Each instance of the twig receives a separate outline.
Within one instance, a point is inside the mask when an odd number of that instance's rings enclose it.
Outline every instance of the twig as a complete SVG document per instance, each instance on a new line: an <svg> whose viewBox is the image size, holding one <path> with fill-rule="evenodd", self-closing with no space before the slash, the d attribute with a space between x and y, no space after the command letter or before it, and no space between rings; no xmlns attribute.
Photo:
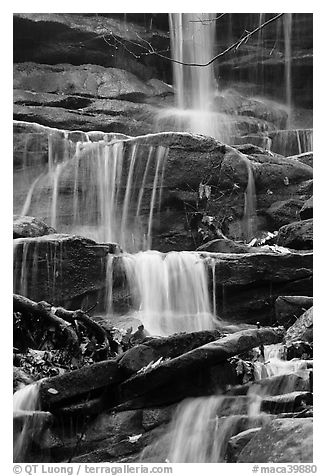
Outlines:
<svg viewBox="0 0 326 476"><path fill-rule="evenodd" d="M205 67L210 65L216 60L224 56L233 49L237 49L253 35L269 24L275 21L284 15L284 13L280 13L257 27L242 38L231 45L227 49L220 53L215 56L206 63L188 63L171 58L158 52L154 50L153 46L146 40L142 38L136 33L137 36L143 41L148 44L149 48L148 53L155 55L181 65L195 67Z"/></svg>

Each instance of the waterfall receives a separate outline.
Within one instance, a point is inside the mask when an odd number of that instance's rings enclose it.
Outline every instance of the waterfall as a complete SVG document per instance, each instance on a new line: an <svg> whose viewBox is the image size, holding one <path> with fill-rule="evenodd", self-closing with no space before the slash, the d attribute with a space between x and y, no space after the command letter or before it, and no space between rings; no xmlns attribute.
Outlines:
<svg viewBox="0 0 326 476"><path fill-rule="evenodd" d="M255 380L259 380L263 378L270 377L278 375L285 375L307 370L307 366L309 365L309 361L297 359L293 359L289 361L285 360L285 349L283 344L273 344L264 346L264 362L260 362L258 361L254 363L254 370Z"/></svg>
<svg viewBox="0 0 326 476"><path fill-rule="evenodd" d="M244 205L243 224L243 229L244 239L248 242L254 238L256 234L257 230L257 215L256 208L257 210L256 198L255 181L253 172L253 168L251 162L246 158L244 158L247 167L248 177L247 185L244 197L245 201Z"/></svg>
<svg viewBox="0 0 326 476"><path fill-rule="evenodd" d="M291 70L292 56L292 49L291 45L292 35L292 13L285 13L284 16L284 20L283 24L284 28L284 38L285 72L285 90L286 102L288 109L288 114L287 127L289 128L291 125L292 93L292 74Z"/></svg>
<svg viewBox="0 0 326 476"><path fill-rule="evenodd" d="M141 249L148 249L151 245L154 210L159 210L165 162L168 152L165 147L143 146L136 143L129 145L122 141L110 141L105 140L91 141L88 137L73 143L67 134L54 140L53 133L49 133L48 144L48 170L44 171L32 182L20 214L44 217L58 232L79 234L99 242L117 242L126 251L137 251Z"/></svg>
<svg viewBox="0 0 326 476"><path fill-rule="evenodd" d="M204 261L200 257L198 253L192 252L172 252L165 254L155 251L147 251L134 254L127 254L122 257L133 302L137 315L149 333L156 335L167 335L179 332L188 332L214 328L216 323L211 311L211 305L209 297L207 271Z"/></svg>
<svg viewBox="0 0 326 476"><path fill-rule="evenodd" d="M269 421L269 415L261 412L261 406L264 397L269 393L254 384L250 387L246 396L214 396L186 399L178 405L168 429L168 445L167 460L172 463L210 463L225 462L227 443L231 437L243 430L243 423L245 420L245 429L252 428L258 429L263 424ZM256 380L273 375L284 375L306 370L309 362L296 359L289 361L284 360L284 345L280 344L264 346L265 363L255 363L260 370L256 376ZM284 393L293 391L293 388L283 388L278 391ZM146 462L146 455L149 450L145 450L142 457ZM265 366L265 372L260 371ZM157 447L161 446L159 441Z"/></svg>
<svg viewBox="0 0 326 476"><path fill-rule="evenodd" d="M13 398L13 406L14 416L23 416L23 422L14 439L14 443L13 456L14 462L23 462L24 457L31 439L31 435L38 426L39 423L37 418L33 418L33 412L39 410L39 388L37 383L33 384L27 385L14 393Z"/></svg>
<svg viewBox="0 0 326 476"><path fill-rule="evenodd" d="M225 115L217 113L214 101L217 91L217 84L214 73L214 67L213 63L206 66L189 66L189 64L207 64L214 56L214 50L216 42L216 21L215 14L209 13L170 13L169 18L171 46L173 65L173 74L176 97L176 109L163 112L160 117L161 121L173 118L175 123L171 126L179 130L191 132L212 136L220 140L227 141L230 135L230 125Z"/></svg>

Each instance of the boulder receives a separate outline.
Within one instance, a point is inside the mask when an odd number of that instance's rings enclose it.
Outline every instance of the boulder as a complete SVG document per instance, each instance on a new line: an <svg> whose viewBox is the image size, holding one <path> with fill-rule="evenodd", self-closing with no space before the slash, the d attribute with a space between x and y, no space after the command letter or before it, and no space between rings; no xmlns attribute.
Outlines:
<svg viewBox="0 0 326 476"><path fill-rule="evenodd" d="M14 239L18 238L35 237L57 233L54 229L41 220L35 217L14 215L13 220L13 237Z"/></svg>
<svg viewBox="0 0 326 476"><path fill-rule="evenodd" d="M237 461L241 463L313 463L313 429L312 418L287 418L285 419L275 419L261 429L242 450Z"/></svg>
<svg viewBox="0 0 326 476"><path fill-rule="evenodd" d="M54 65L31 63L16 63L14 66L14 88L17 89L43 93L62 94L76 95L110 99L118 98L122 99L127 98L131 99L144 98L155 94L153 88L147 85L136 76L128 71L117 68L107 68L93 64L85 64L78 66L66 64L58 64Z"/></svg>
<svg viewBox="0 0 326 476"><path fill-rule="evenodd" d="M293 159L310 166L311 167L313 167L313 153L312 151L310 152L306 152L296 155L289 157L289 158Z"/></svg>
<svg viewBox="0 0 326 476"><path fill-rule="evenodd" d="M313 218L313 197L311 197L304 203L299 213L302 220Z"/></svg>
<svg viewBox="0 0 326 476"><path fill-rule="evenodd" d="M277 244L281 246L293 249L300 250L311 250L313 247L313 219L312 218L300 221L296 221L287 225L282 226L279 231L277 239Z"/></svg>
<svg viewBox="0 0 326 476"><path fill-rule="evenodd" d="M233 240L225 239L214 239L198 247L196 251L218 252L219 253L247 253L256 251L252 249L252 248L245 244L234 242Z"/></svg>
<svg viewBox="0 0 326 476"><path fill-rule="evenodd" d="M287 360L298 359L306 360L314 358L313 357L313 347L312 343L310 343L302 341L296 341L292 343L289 343L286 347L286 358Z"/></svg>
<svg viewBox="0 0 326 476"><path fill-rule="evenodd" d="M313 307L311 307L299 317L296 321L287 331L285 337L285 341L287 344L292 343L298 341L302 341L310 343L313 341Z"/></svg>
<svg viewBox="0 0 326 476"><path fill-rule="evenodd" d="M252 438L254 436L261 430L261 426L256 428L251 428L242 432L241 432L236 435L231 437L228 442L227 453L227 462L232 463L237 462L239 455L243 449L249 442Z"/></svg>
<svg viewBox="0 0 326 476"><path fill-rule="evenodd" d="M313 297L303 296L279 296L275 302L275 312L276 318L279 324L287 328L291 326L302 313L313 305Z"/></svg>
<svg viewBox="0 0 326 476"><path fill-rule="evenodd" d="M303 201L299 199L294 199L290 199L276 202L271 205L266 212L269 218L272 223L273 229L278 229L283 226L298 220L300 211L303 205Z"/></svg>
<svg viewBox="0 0 326 476"><path fill-rule="evenodd" d="M113 250L112 245L98 245L94 241L81 237L62 234L52 234L33 238L20 238L14 240L14 291L35 301L45 300L53 305L61 305L67 308L80 304L83 299L94 297L105 288L106 264L108 253Z"/></svg>
<svg viewBox="0 0 326 476"><path fill-rule="evenodd" d="M142 421L142 425L146 431L150 430L162 424L170 422L174 414L177 407L176 405L168 405L170 406L163 407L151 408L143 409L142 414L143 414Z"/></svg>

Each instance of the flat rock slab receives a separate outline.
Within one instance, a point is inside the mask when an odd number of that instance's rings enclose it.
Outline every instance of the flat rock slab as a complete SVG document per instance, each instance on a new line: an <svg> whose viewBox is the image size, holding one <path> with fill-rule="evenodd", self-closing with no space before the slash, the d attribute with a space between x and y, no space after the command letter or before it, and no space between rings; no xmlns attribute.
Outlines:
<svg viewBox="0 0 326 476"><path fill-rule="evenodd" d="M284 419L275 419L261 429L250 441L244 448L240 454L238 460L239 463L308 463L313 462L313 425L312 418L288 418Z"/></svg>

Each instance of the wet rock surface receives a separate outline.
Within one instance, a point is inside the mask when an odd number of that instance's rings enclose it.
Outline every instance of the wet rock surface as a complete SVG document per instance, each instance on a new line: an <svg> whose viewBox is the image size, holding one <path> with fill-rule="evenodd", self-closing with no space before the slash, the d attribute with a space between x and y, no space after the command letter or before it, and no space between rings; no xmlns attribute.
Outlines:
<svg viewBox="0 0 326 476"><path fill-rule="evenodd" d="M311 218L306 220L296 221L291 223L287 225L282 226L279 231L277 242L280 246L300 250L308 250L313 248L313 219Z"/></svg>
<svg viewBox="0 0 326 476"><path fill-rule="evenodd" d="M305 296L279 296L275 302L275 312L277 320L280 324L287 328L291 326L305 310L308 310L313 304L313 298Z"/></svg>
<svg viewBox="0 0 326 476"><path fill-rule="evenodd" d="M56 233L56 231L41 220L35 217L23 216L14 215L13 220L13 238L19 238L34 237L52 234Z"/></svg>
<svg viewBox="0 0 326 476"><path fill-rule="evenodd" d="M296 341L312 342L313 338L313 307L310 307L307 311L302 314L296 321L287 331L285 337L285 341L288 343L292 343Z"/></svg>
<svg viewBox="0 0 326 476"><path fill-rule="evenodd" d="M240 454L238 462L253 463L270 463L268 462L279 463L285 462L298 463L302 462L308 463L313 461L312 448L312 419L308 418L304 419L279 419L273 420L270 424L265 426L261 431L256 434L244 448Z"/></svg>
<svg viewBox="0 0 326 476"><path fill-rule="evenodd" d="M59 234L51 234L34 238L14 239L14 251L15 255L14 268L14 288L16 292L24 294L37 301L46 300L58 305L64 305L68 303L72 306L86 296L96 295L105 286L106 258L111 249L109 245L98 245L94 241L81 237Z"/></svg>

